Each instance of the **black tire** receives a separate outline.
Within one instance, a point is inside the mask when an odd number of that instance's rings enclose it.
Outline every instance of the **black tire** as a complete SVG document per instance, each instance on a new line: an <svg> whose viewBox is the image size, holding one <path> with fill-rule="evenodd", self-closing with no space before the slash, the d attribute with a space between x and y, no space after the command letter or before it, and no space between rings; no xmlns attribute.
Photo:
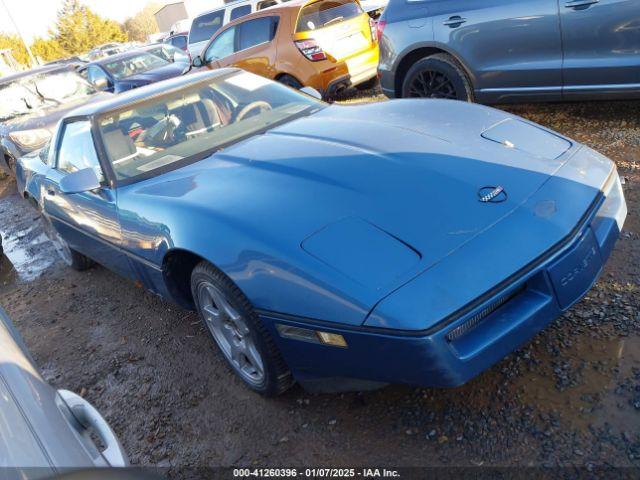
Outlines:
<svg viewBox="0 0 640 480"><path fill-rule="evenodd" d="M271 397L282 394L294 384L294 379L279 351L273 339L255 312L250 302L237 286L222 272L208 262L203 261L194 268L191 277L191 289L195 305L207 331L233 373L237 375L248 388L262 395ZM206 291L212 285L218 294L222 295L223 299L241 318L248 331L242 337L241 341L250 340L260 357L262 366L262 377L257 380L250 380L231 359L231 355L226 352L211 328L204 311L209 301ZM226 323L231 324L233 320L230 316L222 314ZM215 307L221 310L225 308Z"/></svg>
<svg viewBox="0 0 640 480"><path fill-rule="evenodd" d="M82 254L71 248L68 244L57 232L51 224L49 220L43 215L41 216L44 227L45 233L52 242L56 251L63 262L72 269L78 271L84 271L95 265L94 261Z"/></svg>
<svg viewBox="0 0 640 480"><path fill-rule="evenodd" d="M379 77L375 76L370 79L362 83L356 85L355 87L356 89L361 91L368 90L375 88L378 84L378 78Z"/></svg>
<svg viewBox="0 0 640 480"><path fill-rule="evenodd" d="M472 85L463 68L453 57L447 54L441 53L428 56L416 62L408 71L403 82L401 96L405 98L446 98L470 102L474 101Z"/></svg>
<svg viewBox="0 0 640 480"><path fill-rule="evenodd" d="M299 90L304 87L303 86L296 78L290 75L286 74L284 74L277 78L277 81L285 85L295 89Z"/></svg>

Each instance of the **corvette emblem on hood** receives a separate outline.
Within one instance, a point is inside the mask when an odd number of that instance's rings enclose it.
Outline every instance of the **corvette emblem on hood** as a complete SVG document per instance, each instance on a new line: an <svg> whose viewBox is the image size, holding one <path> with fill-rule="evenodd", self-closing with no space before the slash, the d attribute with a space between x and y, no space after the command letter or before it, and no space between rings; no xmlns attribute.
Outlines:
<svg viewBox="0 0 640 480"><path fill-rule="evenodd" d="M507 194L502 186L487 186L482 188L478 191L479 201L485 203L501 203L507 200Z"/></svg>

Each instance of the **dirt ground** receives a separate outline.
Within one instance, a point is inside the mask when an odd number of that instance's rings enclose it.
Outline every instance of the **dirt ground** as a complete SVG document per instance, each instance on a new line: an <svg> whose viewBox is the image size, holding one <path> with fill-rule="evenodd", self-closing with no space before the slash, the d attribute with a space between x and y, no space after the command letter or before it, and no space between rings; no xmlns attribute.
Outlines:
<svg viewBox="0 0 640 480"><path fill-rule="evenodd" d="M240 466L525 466L640 467L640 165L640 101L511 106L508 110L558 130L614 158L624 179L629 212L624 231L600 281L584 300L525 346L465 386L454 389L427 389L393 386L375 392L334 395L310 395L297 386L279 399L265 399L251 393L231 374L195 316L148 293L100 266L79 274L61 264L41 231L36 212L16 195L13 181L0 180L0 228L6 251L0 262L0 302L14 321L50 383L79 392L101 411L119 436L133 464L170 467L170 475L179 478L184 467Z"/></svg>

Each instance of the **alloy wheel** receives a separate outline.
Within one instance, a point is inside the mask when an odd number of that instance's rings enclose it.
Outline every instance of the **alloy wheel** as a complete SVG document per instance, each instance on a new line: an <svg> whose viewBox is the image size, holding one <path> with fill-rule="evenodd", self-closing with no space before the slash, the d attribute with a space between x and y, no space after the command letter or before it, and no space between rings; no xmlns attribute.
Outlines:
<svg viewBox="0 0 640 480"><path fill-rule="evenodd" d="M207 327L225 356L235 370L243 379L252 384L259 385L264 381L265 376L263 360L256 346L245 318L233 307L218 288L211 283L204 281L198 287L198 298L202 314Z"/></svg>
<svg viewBox="0 0 640 480"><path fill-rule="evenodd" d="M444 74L440 72L432 70L424 70L417 73L413 78L409 87L409 97L418 98L429 98L452 99L457 99L456 90L451 80Z"/></svg>

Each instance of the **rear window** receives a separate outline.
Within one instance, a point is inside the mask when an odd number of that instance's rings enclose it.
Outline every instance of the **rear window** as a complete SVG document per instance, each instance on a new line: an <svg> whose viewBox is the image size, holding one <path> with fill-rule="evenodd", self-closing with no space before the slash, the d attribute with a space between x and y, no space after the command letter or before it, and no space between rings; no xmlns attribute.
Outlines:
<svg viewBox="0 0 640 480"><path fill-rule="evenodd" d="M360 5L351 0L336 0L322 1L322 0L305 6L301 11L296 29L297 32L302 32L315 30L336 23L356 17L364 12Z"/></svg>
<svg viewBox="0 0 640 480"><path fill-rule="evenodd" d="M222 25L224 14L224 10L220 10L215 12L209 13L196 18L193 22L189 37L189 43L192 44L207 41L211 38Z"/></svg>

